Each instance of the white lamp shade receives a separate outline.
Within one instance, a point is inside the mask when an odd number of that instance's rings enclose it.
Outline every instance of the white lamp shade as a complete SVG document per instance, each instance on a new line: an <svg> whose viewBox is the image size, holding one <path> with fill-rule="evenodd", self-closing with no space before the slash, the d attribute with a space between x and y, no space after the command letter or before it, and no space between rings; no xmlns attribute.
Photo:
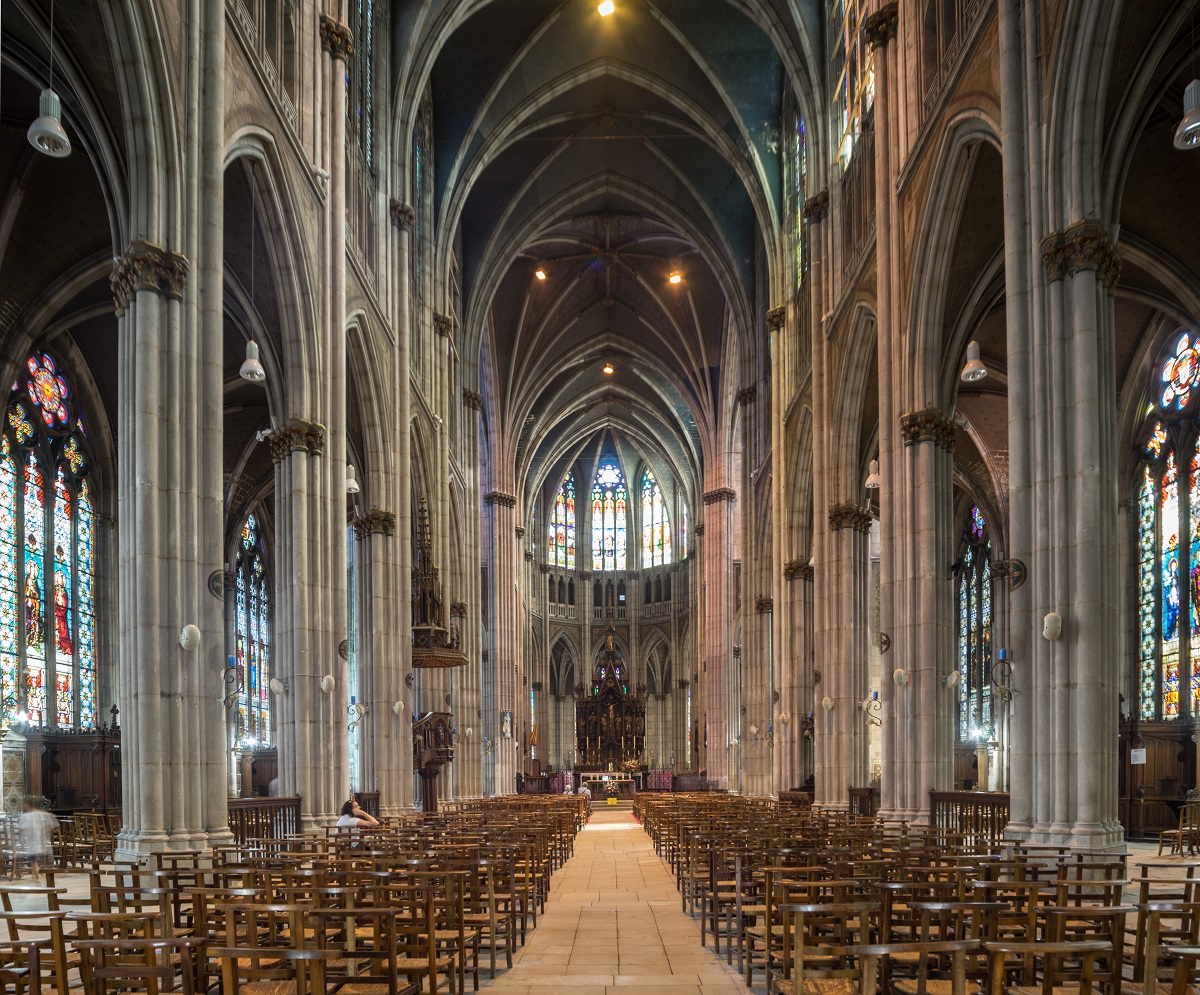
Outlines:
<svg viewBox="0 0 1200 995"><path fill-rule="evenodd" d="M879 489L881 480L879 473L879 465L878 460L872 459L869 465L869 472L865 482L866 489Z"/></svg>
<svg viewBox="0 0 1200 995"><path fill-rule="evenodd" d="M346 475L346 491L350 494L356 494L360 492L360 488L356 478L354 466L348 463Z"/></svg>
<svg viewBox="0 0 1200 995"><path fill-rule="evenodd" d="M893 673L893 679L895 684L900 687L908 686L909 680L909 674L902 668L896 668Z"/></svg>
<svg viewBox="0 0 1200 995"><path fill-rule="evenodd" d="M970 341L967 347L967 359L960 375L961 380L965 382L974 382L985 378L988 374L987 368L981 360L980 347L976 341Z"/></svg>
<svg viewBox="0 0 1200 995"><path fill-rule="evenodd" d="M184 626L180 634L179 641L181 647L186 651L190 652L195 650L199 647L201 639L201 633L198 627L194 624L189 623Z"/></svg>
<svg viewBox="0 0 1200 995"><path fill-rule="evenodd" d="M946 686L952 688L956 687L959 683L960 679L960 672L956 670L948 674L945 680Z"/></svg>
<svg viewBox="0 0 1200 995"><path fill-rule="evenodd" d="M821 703L822 708L827 712L831 711L834 706L834 702L832 698L826 695L822 700Z"/></svg>
<svg viewBox="0 0 1200 995"><path fill-rule="evenodd" d="M778 720L781 724L786 725L790 722L790 716L786 713L779 713Z"/></svg>
<svg viewBox="0 0 1200 995"><path fill-rule="evenodd" d="M336 681L332 675L326 675L321 678L320 684L321 690L325 693L329 693L332 691Z"/></svg>
<svg viewBox="0 0 1200 995"><path fill-rule="evenodd" d="M63 158L71 155L71 147L69 139L61 123L61 102L56 92L48 88L42 90L39 99L39 115L31 124L27 132L28 139L32 146L40 152L50 157Z"/></svg>
<svg viewBox="0 0 1200 995"><path fill-rule="evenodd" d="M1184 115L1175 133L1174 144L1177 149L1186 150L1200 147L1200 78L1190 82L1185 90L1184 101Z"/></svg>
<svg viewBox="0 0 1200 995"><path fill-rule="evenodd" d="M245 359L239 370L240 377L250 382L259 383L266 379L266 372L259 359L259 350L257 344L252 340L247 342Z"/></svg>
<svg viewBox="0 0 1200 995"><path fill-rule="evenodd" d="M747 728L751 736L756 736L759 730L757 726L752 724Z"/></svg>
<svg viewBox="0 0 1200 995"><path fill-rule="evenodd" d="M403 701L398 700L393 703L392 708L393 712L398 716L402 714L404 710L404 705Z"/></svg>

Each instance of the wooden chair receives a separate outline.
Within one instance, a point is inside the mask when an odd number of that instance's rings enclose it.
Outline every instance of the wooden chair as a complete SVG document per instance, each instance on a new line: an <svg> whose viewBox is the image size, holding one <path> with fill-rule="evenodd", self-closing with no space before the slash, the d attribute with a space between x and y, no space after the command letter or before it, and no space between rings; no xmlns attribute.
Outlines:
<svg viewBox="0 0 1200 995"><path fill-rule="evenodd" d="M1105 941L1091 941L1059 943L998 941L984 945L990 960L990 984L989 995L1091 995L1096 985L1096 962L1112 957L1112 945ZM1008 983L1012 963L1029 962L1034 956L1043 958L1044 966L1040 984L1035 984L1033 978L1023 979L1025 983L1013 985Z"/></svg>
<svg viewBox="0 0 1200 995"><path fill-rule="evenodd" d="M254 995L269 992L273 995L322 995L327 991L326 972L327 962L340 956L337 950L300 949L283 947L254 948L242 947L217 947L209 949L209 956L220 962L222 995L242 995L243 990Z"/></svg>
<svg viewBox="0 0 1200 995"><path fill-rule="evenodd" d="M40 910L42 911L15 912L9 911L0 913L0 918L6 925L8 940L12 942L27 941L31 939L44 940L48 949L44 950L41 961L49 970L60 995L68 995L68 971L79 967L80 961L78 953L68 950L63 923L66 912Z"/></svg>
<svg viewBox="0 0 1200 995"><path fill-rule="evenodd" d="M1160 831L1158 855L1162 855L1164 846L1170 841L1170 854L1182 854L1186 846L1188 854L1195 854L1200 847L1200 801L1190 801L1183 804L1179 811L1177 828Z"/></svg>
<svg viewBox="0 0 1200 995"><path fill-rule="evenodd" d="M326 967L326 984L342 995L373 995L385 992L389 995L418 995L418 984L402 981L399 968L397 921L404 914L396 909L362 907L353 909L311 909L306 914L306 921L311 925L316 949L338 952L340 956L330 959Z"/></svg>
<svg viewBox="0 0 1200 995"><path fill-rule="evenodd" d="M89 995L105 995L110 991L125 993L133 991L154 995L174 990L178 979L180 995L195 995L203 990L200 982L205 961L205 943L197 938L159 938L155 939L97 939L76 941L76 946L86 966L83 972L89 979Z"/></svg>
<svg viewBox="0 0 1200 995"><path fill-rule="evenodd" d="M848 948L847 953L861 959L861 979L859 991L864 994L880 991L881 966L885 975L889 960L900 959L913 967L914 980L902 990L918 995L937 995L942 992L951 995L966 995L968 970L968 956L982 949L982 943L976 939L920 941L885 944L868 944ZM946 961L950 963L948 980L933 977Z"/></svg>
<svg viewBox="0 0 1200 995"><path fill-rule="evenodd" d="M24 940L22 941L0 941L0 991L14 995L40 995L42 989L41 966L44 954L48 952L48 940Z"/></svg>
<svg viewBox="0 0 1200 995"><path fill-rule="evenodd" d="M781 971L775 976L767 965L767 990L774 995L858 995L857 986L861 981L861 963L853 949L871 940L871 916L880 910L877 903L836 903L832 904L780 904L779 909L783 934Z"/></svg>

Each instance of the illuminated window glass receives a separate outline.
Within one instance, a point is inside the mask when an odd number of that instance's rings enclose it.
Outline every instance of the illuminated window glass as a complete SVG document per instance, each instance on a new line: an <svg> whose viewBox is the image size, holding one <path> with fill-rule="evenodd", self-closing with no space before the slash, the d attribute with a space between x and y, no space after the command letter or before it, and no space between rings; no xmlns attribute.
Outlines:
<svg viewBox="0 0 1200 995"><path fill-rule="evenodd" d="M993 738L991 680L992 656L992 580L990 563L991 543L983 516L978 507L973 506L964 535L964 550L960 560L958 602L958 636L959 704L958 738L962 743Z"/></svg>
<svg viewBox="0 0 1200 995"><path fill-rule="evenodd" d="M868 0L826 0L828 34L830 85L832 104L832 133L837 144L836 158L844 167L850 161L863 128L863 119L873 103L874 83L872 53L864 36L863 30L868 11Z"/></svg>
<svg viewBox="0 0 1200 995"><path fill-rule="evenodd" d="M647 468L642 477L642 540L643 566L647 568L655 566L671 564L671 536L669 518L665 505L661 488Z"/></svg>
<svg viewBox="0 0 1200 995"><path fill-rule="evenodd" d="M33 725L69 729L92 729L97 721L95 638L95 514L89 477L90 447L82 415L77 411L73 389L52 356L41 351L29 357L11 391L0 441L0 709L7 720L23 717Z"/></svg>
<svg viewBox="0 0 1200 995"><path fill-rule="evenodd" d="M256 517L252 513L246 519L239 537L235 570L235 665L237 672L238 697L237 702L237 736L239 742L250 746L271 743L269 692L271 657L270 587L265 568L265 550Z"/></svg>
<svg viewBox="0 0 1200 995"><path fill-rule="evenodd" d="M626 535L628 495L624 477L618 465L613 461L606 461L598 468L592 491L592 542L594 570L626 570Z"/></svg>
<svg viewBox="0 0 1200 995"><path fill-rule="evenodd" d="M576 543L576 512L575 508L576 492L573 474L567 474L556 493L548 533L548 561L553 565L569 569L575 569Z"/></svg>

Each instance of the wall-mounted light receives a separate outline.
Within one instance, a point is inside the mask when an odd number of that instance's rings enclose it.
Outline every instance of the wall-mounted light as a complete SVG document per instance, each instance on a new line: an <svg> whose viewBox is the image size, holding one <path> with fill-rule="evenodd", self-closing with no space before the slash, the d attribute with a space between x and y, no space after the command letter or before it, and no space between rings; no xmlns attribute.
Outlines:
<svg viewBox="0 0 1200 995"><path fill-rule="evenodd" d="M948 673L944 680L945 685L949 688L954 688L959 684L960 678L960 672L956 670Z"/></svg>
<svg viewBox="0 0 1200 995"><path fill-rule="evenodd" d="M780 713L778 716L778 722L786 726L790 721L790 716L786 713Z"/></svg>
<svg viewBox="0 0 1200 995"><path fill-rule="evenodd" d="M392 708L394 714L398 716L402 714L404 711L405 706L403 701L398 700L393 703Z"/></svg>
<svg viewBox="0 0 1200 995"><path fill-rule="evenodd" d="M287 682L276 677L277 678L271 678L269 685L272 692L277 695L285 693L289 690L289 684Z"/></svg>
<svg viewBox="0 0 1200 995"><path fill-rule="evenodd" d="M1052 641L1059 639L1062 633L1063 620L1060 614L1056 612L1051 612L1045 615L1043 622L1043 635L1045 639Z"/></svg>
<svg viewBox="0 0 1200 995"><path fill-rule="evenodd" d="M967 344L967 358L960 375L960 379L965 382L976 382L988 376L988 371L981 358L980 348L977 341L972 340Z"/></svg>
<svg viewBox="0 0 1200 995"><path fill-rule="evenodd" d="M896 668L893 672L893 682L899 687L904 687L908 685L910 680L908 672L902 668Z"/></svg>
<svg viewBox="0 0 1200 995"><path fill-rule="evenodd" d="M757 739L759 730L757 726L752 723L748 728L749 734L753 737Z"/></svg>
<svg viewBox="0 0 1200 995"><path fill-rule="evenodd" d="M880 488L881 480L879 472L879 465L878 460L874 459L870 461L868 474L865 483L866 489L874 490Z"/></svg>
<svg viewBox="0 0 1200 995"><path fill-rule="evenodd" d="M266 378L266 372L259 359L259 349L255 341L251 340L246 343L245 359L239 370L239 374L242 379L255 383L262 383Z"/></svg>
<svg viewBox="0 0 1200 995"><path fill-rule="evenodd" d="M832 698L828 696L824 696L821 702L822 708L827 712L831 711L834 706L834 702Z"/></svg>
<svg viewBox="0 0 1200 995"><path fill-rule="evenodd" d="M179 638L179 643L182 649L189 652L195 651L199 647L201 640L201 633L199 629L195 624L189 623L182 628Z"/></svg>
<svg viewBox="0 0 1200 995"><path fill-rule="evenodd" d="M335 685L335 678L331 675L324 675L320 681L320 687L322 691L327 694L331 692Z"/></svg>
<svg viewBox="0 0 1200 995"><path fill-rule="evenodd" d="M360 492L360 487L357 481L354 466L351 464L347 464L345 485L347 494L356 494Z"/></svg>

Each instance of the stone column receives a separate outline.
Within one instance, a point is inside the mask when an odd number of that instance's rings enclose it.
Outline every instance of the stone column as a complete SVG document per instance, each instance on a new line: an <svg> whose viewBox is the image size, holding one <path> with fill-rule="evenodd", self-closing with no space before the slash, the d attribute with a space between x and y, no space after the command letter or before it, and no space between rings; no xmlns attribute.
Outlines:
<svg viewBox="0 0 1200 995"><path fill-rule="evenodd" d="M514 794L520 714L518 710L520 658L522 644L520 630L518 576L518 541L515 535L516 497L494 489L484 496L489 522L489 562L494 565L493 584L495 612L493 625L495 658L493 664L494 707L490 716L485 696L484 725L493 744L490 761L494 766L496 795ZM511 738L505 738L501 726L501 712L512 712Z"/></svg>
<svg viewBox="0 0 1200 995"><path fill-rule="evenodd" d="M302 823L307 830L333 820L347 792L347 769L341 761L347 750L345 665L339 658L329 623L336 611L321 583L323 555L339 539L345 543L344 527L323 512L329 504L319 500L325 475L325 428L314 421L289 419L269 437L275 468L276 512L276 608L275 673L289 684L289 691L275 699L280 781L283 795L300 795ZM334 682L330 692L323 691L322 679L328 675Z"/></svg>
<svg viewBox="0 0 1200 995"><path fill-rule="evenodd" d="M730 769L732 753L728 743L738 732L740 717L729 713L729 703L738 682L729 639L733 612L732 557L733 510L736 492L727 487L719 487L704 493L705 514L703 542L700 546L703 558L703 655L702 674L703 696L700 735L702 769L707 769L710 784L736 789L737 769Z"/></svg>
<svg viewBox="0 0 1200 995"><path fill-rule="evenodd" d="M464 387L461 400L465 409L464 456L465 493L463 510L465 574L460 635L469 663L458 679L455 714L461 737L455 756L456 789L460 798L479 798L482 794L481 744L484 733L482 684L482 619L481 564L484 536L480 504L479 435L479 415L483 406L482 394Z"/></svg>
<svg viewBox="0 0 1200 995"><path fill-rule="evenodd" d="M227 840L224 657L222 610L220 479L221 454L219 361L205 361L220 352L220 270L205 272L204 309L197 308L196 289L187 287L189 264L183 255L146 242L133 242L114 267L112 283L119 322L121 404L118 457L120 523L118 573L120 702L123 725L123 827L117 847L126 860L154 850L203 848ZM180 630L189 623L201 628L201 648L191 653L180 648ZM198 315L215 311L215 324Z"/></svg>
<svg viewBox="0 0 1200 995"><path fill-rule="evenodd" d="M390 815L403 809L402 800L411 798L411 761L406 762L405 750L411 750L410 719L407 709L397 716L392 706L403 699L402 652L396 633L409 631L399 628L398 607L406 598L408 585L400 583L395 514L376 508L356 517L353 523L358 544L360 633L359 650L359 696L369 710L362 720L361 780L365 790L379 790L381 812Z"/></svg>
<svg viewBox="0 0 1200 995"><path fill-rule="evenodd" d="M904 415L901 421L906 491L889 491L888 500L903 505L905 560L911 567L894 596L896 612L908 621L900 628L905 641L883 657L884 727L892 726L892 743L899 736L908 747L891 767L901 794L891 796L901 813L923 823L929 816L929 790L948 790L953 784L954 719L958 692L947 687L944 680L954 666L954 581L948 565L953 562L952 508L954 423L937 409L929 408ZM907 674L907 684L898 684L892 677L899 668Z"/></svg>

